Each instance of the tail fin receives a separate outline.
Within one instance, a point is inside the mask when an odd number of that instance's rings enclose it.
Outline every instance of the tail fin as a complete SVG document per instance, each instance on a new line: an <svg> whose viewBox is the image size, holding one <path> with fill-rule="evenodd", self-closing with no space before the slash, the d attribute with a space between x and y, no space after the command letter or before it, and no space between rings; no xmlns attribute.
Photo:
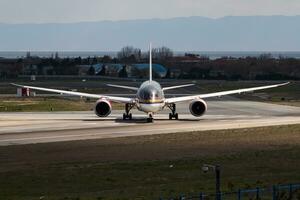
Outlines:
<svg viewBox="0 0 300 200"><path fill-rule="evenodd" d="M149 82L153 81L152 80L152 45L150 42L149 49Z"/></svg>

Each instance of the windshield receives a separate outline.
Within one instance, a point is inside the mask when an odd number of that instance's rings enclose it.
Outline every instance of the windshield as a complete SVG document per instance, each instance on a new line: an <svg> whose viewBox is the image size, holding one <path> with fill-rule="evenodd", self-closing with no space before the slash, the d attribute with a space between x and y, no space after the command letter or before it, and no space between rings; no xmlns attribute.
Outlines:
<svg viewBox="0 0 300 200"><path fill-rule="evenodd" d="M161 101L163 99L163 95L162 90L161 90L157 88L152 85L147 85L139 90L138 95L138 99L139 97L140 101L147 102L154 102Z"/></svg>

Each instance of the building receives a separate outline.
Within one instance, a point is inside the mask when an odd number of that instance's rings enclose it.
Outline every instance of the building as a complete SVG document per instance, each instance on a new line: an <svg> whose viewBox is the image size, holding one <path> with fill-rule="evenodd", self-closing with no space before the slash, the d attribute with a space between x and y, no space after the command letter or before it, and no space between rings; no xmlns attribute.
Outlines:
<svg viewBox="0 0 300 200"><path fill-rule="evenodd" d="M120 72L123 69L124 65L127 73L127 76L130 77L134 78L135 77L139 77L145 76L147 72L148 74L149 64L130 64L130 65L118 63L97 63L99 64L89 65L78 65L79 71L79 75L87 75L89 74L89 70L91 66L94 67L95 71L95 75L100 74L103 68L105 68L105 75L114 77L118 77ZM167 69L163 66L159 64L153 64L153 71L161 78L165 77L167 73Z"/></svg>

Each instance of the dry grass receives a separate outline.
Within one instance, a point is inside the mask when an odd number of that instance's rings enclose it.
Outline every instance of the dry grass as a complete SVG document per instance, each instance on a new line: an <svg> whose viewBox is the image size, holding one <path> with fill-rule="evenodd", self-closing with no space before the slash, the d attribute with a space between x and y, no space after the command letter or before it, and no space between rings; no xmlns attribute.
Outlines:
<svg viewBox="0 0 300 200"><path fill-rule="evenodd" d="M63 142L44 144L26 145L16 146L0 147L0 157L2 160L0 170L11 170L13 166L25 167L21 162L19 166L19 160L38 164L42 163L77 162L109 162L128 161L132 160L136 161L155 160L166 160L196 157L221 155L231 153L238 153L243 151L270 150L285 147L297 146L300 145L300 125L289 125L287 126L280 126L240 129L181 133L166 134L104 139ZM2 159L11 154L7 160Z"/></svg>
<svg viewBox="0 0 300 200"><path fill-rule="evenodd" d="M31 97L27 98L21 97L6 97L4 98L0 98L0 112L25 112L54 111L86 111L93 110L96 101L86 101L83 99L75 98L69 99L71 98L49 97ZM113 109L124 109L124 105L113 103Z"/></svg>
<svg viewBox="0 0 300 200"><path fill-rule="evenodd" d="M160 135L79 141L16 146L0 147L0 196L5 199L35 199L42 195L47 199L62 199L66 198L95 199L157 199L160 195L167 196L177 195L181 193L196 193L202 191L213 192L213 174L201 174L200 168L203 163L218 163L222 165L222 180L223 190L230 190L230 188L264 186L279 183L299 182L300 178L300 162L299 158L300 150L300 125L282 126L244 129L180 133Z"/></svg>
<svg viewBox="0 0 300 200"><path fill-rule="evenodd" d="M291 106L300 107L300 101L269 101L266 103L271 103L275 104L284 105Z"/></svg>

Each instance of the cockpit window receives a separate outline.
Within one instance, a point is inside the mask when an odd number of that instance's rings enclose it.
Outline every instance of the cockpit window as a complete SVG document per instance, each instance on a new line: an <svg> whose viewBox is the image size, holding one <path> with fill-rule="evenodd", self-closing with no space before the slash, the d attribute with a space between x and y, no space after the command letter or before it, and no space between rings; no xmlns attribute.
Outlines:
<svg viewBox="0 0 300 200"><path fill-rule="evenodd" d="M139 91L138 96L141 100L149 100L162 99L163 97L162 91L150 85L148 86L147 86L143 88Z"/></svg>

